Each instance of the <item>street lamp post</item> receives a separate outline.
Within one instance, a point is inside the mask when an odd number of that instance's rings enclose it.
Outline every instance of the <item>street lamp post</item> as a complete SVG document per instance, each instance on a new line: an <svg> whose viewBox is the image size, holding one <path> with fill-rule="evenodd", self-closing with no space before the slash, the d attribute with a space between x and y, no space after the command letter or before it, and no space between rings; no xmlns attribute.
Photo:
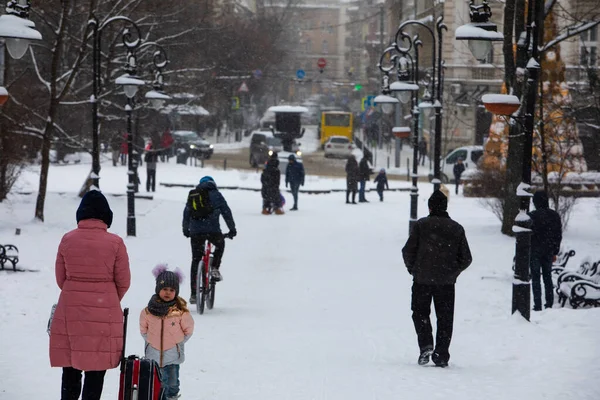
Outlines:
<svg viewBox="0 0 600 400"><path fill-rule="evenodd" d="M439 190L441 185L441 152L442 132L443 82L443 63L442 59L443 41L443 31L447 30L447 26L443 23L443 17L439 17L436 21L435 30L424 23L416 20L409 20L402 23L396 32L395 41L397 45L411 38L405 31L406 28L411 26L422 27L430 34L432 42L432 80L431 84L432 91L433 107L435 110L435 128L434 151L434 171L432 183L434 184L434 190Z"/></svg>
<svg viewBox="0 0 600 400"><path fill-rule="evenodd" d="M510 116L517 122L524 121L522 126L524 143L523 150L522 181L518 186L516 195L521 198L520 211L515 220L513 231L516 235L515 254L512 301L512 313L519 312L526 320L530 320L530 265L531 239L531 220L528 215L531 193L531 171L535 110L540 68L539 37L540 27L543 23L543 2L539 0L530 0L528 4L525 40L519 40L517 47L517 60L528 60L526 65L517 65L527 71L526 89L520 101L512 96L507 96L500 108L519 110ZM472 0L470 4L471 23L457 29L455 37L459 40L469 40L469 48L491 48L491 41L500 41L503 37L500 33L496 32L495 25L488 22L492 14L486 0L479 6L475 6ZM484 100L487 107L498 100L498 96L492 96L488 101ZM473 51L475 57L478 57L477 51ZM519 107L519 102L525 106Z"/></svg>
<svg viewBox="0 0 600 400"><path fill-rule="evenodd" d="M18 59L22 58L27 51L29 47L30 42L36 40L41 40L42 36L35 28L35 23L29 20L30 0L9 0L6 6L6 14L0 16L0 37L4 38L6 47L12 58Z"/></svg>
<svg viewBox="0 0 600 400"><path fill-rule="evenodd" d="M125 70L125 74L116 79L116 84L123 86L124 92L127 98L127 104L125 108L127 119L128 166L127 203L127 236L136 236L135 197L135 188L137 184L137 171L138 159L133 157L134 150L133 145L132 122L132 113L135 106L135 96L140 86L144 85L144 81L136 77L137 65L135 50L139 45L139 41L130 42L126 38L130 36L127 28L124 32L124 37L123 42L126 47L127 51Z"/></svg>
<svg viewBox="0 0 600 400"><path fill-rule="evenodd" d="M118 22L123 22L134 29L137 36L132 38L131 32L127 27L123 29L122 34L123 42L127 49L138 46L141 40L141 33L139 28L134 21L126 17L120 16L112 17L101 23L94 15L88 23L92 31L92 94L90 101L92 108L92 184L94 189L99 189L100 160L99 141L99 130L98 101L102 89L100 72L101 68L101 45L102 33L104 29L113 23Z"/></svg>

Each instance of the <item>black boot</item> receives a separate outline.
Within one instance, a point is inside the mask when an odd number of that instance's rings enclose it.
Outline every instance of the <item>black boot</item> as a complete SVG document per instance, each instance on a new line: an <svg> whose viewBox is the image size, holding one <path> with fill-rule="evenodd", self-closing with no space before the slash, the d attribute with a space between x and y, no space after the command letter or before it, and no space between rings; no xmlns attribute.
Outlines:
<svg viewBox="0 0 600 400"><path fill-rule="evenodd" d="M353 191L352 194L352 204L357 204L355 200L356 198L356 191Z"/></svg>
<svg viewBox="0 0 600 400"><path fill-rule="evenodd" d="M351 192L347 190L346 193L346 204L350 204L349 197L350 193Z"/></svg>
<svg viewBox="0 0 600 400"><path fill-rule="evenodd" d="M418 364L421 365L425 365L429 363L430 357L431 356L433 352L433 348L426 348L422 350L418 359Z"/></svg>

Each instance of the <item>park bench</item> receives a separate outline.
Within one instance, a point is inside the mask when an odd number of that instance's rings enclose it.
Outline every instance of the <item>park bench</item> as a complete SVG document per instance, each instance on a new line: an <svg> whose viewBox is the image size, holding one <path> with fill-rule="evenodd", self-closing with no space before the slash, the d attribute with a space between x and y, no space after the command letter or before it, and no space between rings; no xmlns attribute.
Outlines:
<svg viewBox="0 0 600 400"><path fill-rule="evenodd" d="M11 263L14 271L18 271L16 266L19 260L19 252L16 246L9 244L4 245L0 245L0 270L4 270L6 264Z"/></svg>
<svg viewBox="0 0 600 400"><path fill-rule="evenodd" d="M564 307L568 299L570 304L574 308L579 308L583 306L600 306L600 261L593 263L589 261L585 261L577 271L565 271L557 278L557 291L559 304Z"/></svg>

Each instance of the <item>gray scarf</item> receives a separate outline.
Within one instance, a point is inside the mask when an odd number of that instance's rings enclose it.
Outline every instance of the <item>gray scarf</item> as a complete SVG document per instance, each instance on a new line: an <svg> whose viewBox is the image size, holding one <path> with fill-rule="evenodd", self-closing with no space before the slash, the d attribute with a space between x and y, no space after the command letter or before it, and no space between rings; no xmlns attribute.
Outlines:
<svg viewBox="0 0 600 400"><path fill-rule="evenodd" d="M159 317L163 317L167 315L169 310L172 306L176 304L176 298L168 302L161 300L157 294L153 295L148 304L148 309L151 314Z"/></svg>

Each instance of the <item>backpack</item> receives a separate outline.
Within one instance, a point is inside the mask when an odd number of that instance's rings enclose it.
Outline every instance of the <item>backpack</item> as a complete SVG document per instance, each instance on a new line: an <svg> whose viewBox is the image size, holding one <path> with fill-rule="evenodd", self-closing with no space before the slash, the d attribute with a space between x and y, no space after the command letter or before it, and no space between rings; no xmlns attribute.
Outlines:
<svg viewBox="0 0 600 400"><path fill-rule="evenodd" d="M188 195L187 204L192 219L205 219L210 216L213 212L213 207L211 203L208 190L204 189L199 189L197 188L190 191Z"/></svg>

